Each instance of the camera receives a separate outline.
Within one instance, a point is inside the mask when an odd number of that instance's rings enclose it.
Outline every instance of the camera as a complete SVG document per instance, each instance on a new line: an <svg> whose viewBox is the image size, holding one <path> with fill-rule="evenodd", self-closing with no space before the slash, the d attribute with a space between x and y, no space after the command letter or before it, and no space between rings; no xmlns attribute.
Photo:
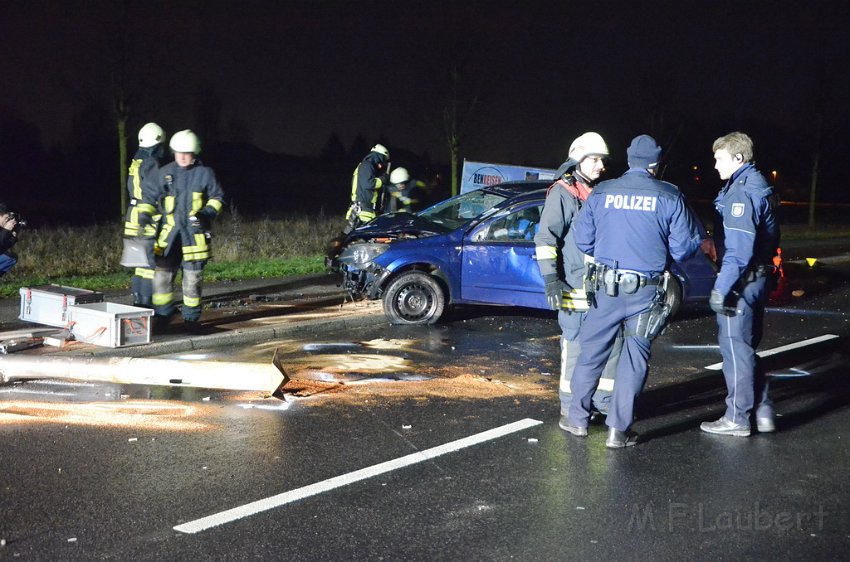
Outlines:
<svg viewBox="0 0 850 562"><path fill-rule="evenodd" d="M21 217L19 213L12 211L10 211L7 213L10 218L17 220L16 228L21 227L27 227L27 221Z"/></svg>

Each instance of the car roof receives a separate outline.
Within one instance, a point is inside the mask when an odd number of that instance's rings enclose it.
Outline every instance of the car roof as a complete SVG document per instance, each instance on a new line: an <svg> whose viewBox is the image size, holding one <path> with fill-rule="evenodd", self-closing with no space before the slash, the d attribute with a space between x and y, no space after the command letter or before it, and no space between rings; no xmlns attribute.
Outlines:
<svg viewBox="0 0 850 562"><path fill-rule="evenodd" d="M514 181L506 182L485 188L488 191L493 192L506 197L510 204L518 202L540 198L542 194L541 191L548 189L553 182L550 180L527 180L525 181Z"/></svg>

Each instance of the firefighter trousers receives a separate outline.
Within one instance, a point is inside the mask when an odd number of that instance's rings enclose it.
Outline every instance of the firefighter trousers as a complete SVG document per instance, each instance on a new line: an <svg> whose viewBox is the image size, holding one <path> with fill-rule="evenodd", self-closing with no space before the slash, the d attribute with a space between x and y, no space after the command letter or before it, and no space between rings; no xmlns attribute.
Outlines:
<svg viewBox="0 0 850 562"><path fill-rule="evenodd" d="M168 317L175 313L176 304L174 298L174 283L178 270L182 269L182 305L181 310L184 321L191 322L196 322L200 320L203 276L203 270L206 260L195 260L187 261L183 260L182 248L177 247L164 256L157 256L153 280L153 292L152 299L156 316Z"/></svg>

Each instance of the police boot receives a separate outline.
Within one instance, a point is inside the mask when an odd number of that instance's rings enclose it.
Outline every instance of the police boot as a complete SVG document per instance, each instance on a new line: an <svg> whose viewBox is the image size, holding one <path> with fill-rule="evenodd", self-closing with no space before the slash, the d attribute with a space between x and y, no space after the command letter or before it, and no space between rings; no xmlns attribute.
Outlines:
<svg viewBox="0 0 850 562"><path fill-rule="evenodd" d="M623 448L636 445L638 440L638 435L633 432L624 432L612 427L609 427L608 436L606 442L606 447L614 449Z"/></svg>

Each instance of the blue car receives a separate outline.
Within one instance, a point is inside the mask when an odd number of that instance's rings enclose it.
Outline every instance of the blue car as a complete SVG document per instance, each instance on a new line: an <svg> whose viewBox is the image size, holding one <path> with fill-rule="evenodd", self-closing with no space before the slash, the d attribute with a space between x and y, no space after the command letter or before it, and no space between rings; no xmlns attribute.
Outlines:
<svg viewBox="0 0 850 562"><path fill-rule="evenodd" d="M415 214L399 213L383 215L350 233L343 242L342 249L333 264L341 270L345 289L356 299L382 300L385 314L393 324L433 324L440 318L449 305L463 304L504 305L548 309L543 281L536 263L534 241L549 182L527 181L505 183L456 196ZM714 266L702 253L683 264L671 264L672 281L668 287L668 301L675 310L682 301L706 301L716 277Z"/></svg>

